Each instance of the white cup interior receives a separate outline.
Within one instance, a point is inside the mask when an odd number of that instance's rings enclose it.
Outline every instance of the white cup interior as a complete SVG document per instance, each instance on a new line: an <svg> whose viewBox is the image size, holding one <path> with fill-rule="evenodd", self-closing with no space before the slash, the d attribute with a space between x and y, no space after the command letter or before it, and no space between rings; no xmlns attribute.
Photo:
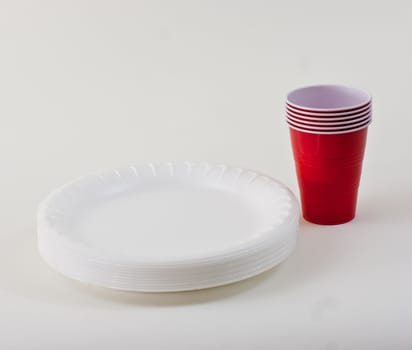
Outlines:
<svg viewBox="0 0 412 350"><path fill-rule="evenodd" d="M365 91L360 89L338 85L317 85L315 86L310 86L301 88L294 90L287 95L287 100L290 105L300 108L314 110L331 110L335 111L337 110L357 108L367 103L371 100L371 96Z"/></svg>

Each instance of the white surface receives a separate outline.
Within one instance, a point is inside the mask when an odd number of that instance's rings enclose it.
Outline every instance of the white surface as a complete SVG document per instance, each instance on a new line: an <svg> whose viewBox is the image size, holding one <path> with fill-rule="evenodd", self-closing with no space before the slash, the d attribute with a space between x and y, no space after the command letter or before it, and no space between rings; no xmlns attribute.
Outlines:
<svg viewBox="0 0 412 350"><path fill-rule="evenodd" d="M151 292L164 292L196 290L237 282L269 270L287 258L296 246L300 212L296 198L290 190L276 180L248 169L234 168L227 165L185 161L140 164L87 175L72 181L55 190L40 204L37 216L37 236L39 253L49 265L68 277L94 285L123 290Z"/></svg>
<svg viewBox="0 0 412 350"><path fill-rule="evenodd" d="M0 349L9 349L148 349L317 349L410 349L412 345L411 218L412 206L411 117L412 39L411 5L409 1L284 2L174 1L87 1L1 1L0 6L0 119L0 155L2 170L0 177ZM366 88L373 94L374 121L370 128L356 221L331 228L302 223L297 250L279 268L247 281L205 291L164 295L141 295L88 288L59 276L43 262L36 251L35 211L40 200L53 188L85 173L127 164L170 159L200 159L248 167L274 176L297 192L291 151L284 116L284 95L294 87L317 83L342 83Z"/></svg>

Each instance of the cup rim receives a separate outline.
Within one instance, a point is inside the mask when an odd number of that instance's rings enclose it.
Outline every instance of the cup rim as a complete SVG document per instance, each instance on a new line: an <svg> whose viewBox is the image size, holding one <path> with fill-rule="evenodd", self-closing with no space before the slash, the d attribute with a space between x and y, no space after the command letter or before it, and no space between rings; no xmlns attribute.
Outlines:
<svg viewBox="0 0 412 350"><path fill-rule="evenodd" d="M297 119L289 115L287 115L287 119L292 121L296 123L297 124L302 124L312 126L336 126L351 125L358 122L365 121L369 118L371 118L371 113L367 113L367 114L357 118L345 121L329 122L308 121L304 120Z"/></svg>
<svg viewBox="0 0 412 350"><path fill-rule="evenodd" d="M372 103L370 102L365 105L357 109L352 110L343 112L332 113L310 112L304 111L291 106L287 103L286 104L286 110L291 112L302 116L302 117L322 119L337 118L344 118L350 116L351 116L362 113L369 110L372 110Z"/></svg>
<svg viewBox="0 0 412 350"><path fill-rule="evenodd" d="M294 108L309 112L326 113L331 113L344 112L358 109L364 106L370 102L372 98L370 94L364 90L344 85L334 84L321 84L317 85L309 85L294 89L287 94L287 103ZM324 96L329 93L329 97L323 100L330 101L321 107L322 101L321 95Z"/></svg>
<svg viewBox="0 0 412 350"><path fill-rule="evenodd" d="M363 124L367 122L373 118L369 117L367 119L362 121L350 124L348 124L341 126L332 126L328 127L322 126L318 126L314 125L314 126L298 123L291 121L288 119L286 123L291 124L297 127L301 127L306 129L310 129L322 131L335 130L341 130L349 128L352 128Z"/></svg>
<svg viewBox="0 0 412 350"><path fill-rule="evenodd" d="M363 123L357 127L353 127L353 126L349 128L340 130L334 129L330 129L330 131L321 130L310 128L304 128L290 124L289 122L287 123L289 127L290 128L299 131L314 134L329 135L340 134L357 131L367 127L371 124L372 120L373 119L369 119L367 122Z"/></svg>
<svg viewBox="0 0 412 350"><path fill-rule="evenodd" d="M347 122L353 120L359 119L367 115L372 114L371 110L362 111L364 112L358 114L345 117L337 118L320 118L304 117L295 113L291 112L287 110L286 115L297 119L302 121L313 122L319 122L327 124L329 124L333 122L343 122L341 123Z"/></svg>

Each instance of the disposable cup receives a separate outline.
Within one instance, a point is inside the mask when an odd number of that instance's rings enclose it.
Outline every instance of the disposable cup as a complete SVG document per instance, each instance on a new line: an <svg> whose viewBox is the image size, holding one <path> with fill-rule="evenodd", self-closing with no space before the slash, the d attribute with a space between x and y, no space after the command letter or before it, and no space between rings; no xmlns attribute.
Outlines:
<svg viewBox="0 0 412 350"><path fill-rule="evenodd" d="M325 133L302 130L298 128L290 127L290 134L300 192L303 217L308 221L316 224L329 225L341 224L350 221L355 217L358 191L367 136L367 124L366 126L348 131L338 131L334 133Z"/></svg>

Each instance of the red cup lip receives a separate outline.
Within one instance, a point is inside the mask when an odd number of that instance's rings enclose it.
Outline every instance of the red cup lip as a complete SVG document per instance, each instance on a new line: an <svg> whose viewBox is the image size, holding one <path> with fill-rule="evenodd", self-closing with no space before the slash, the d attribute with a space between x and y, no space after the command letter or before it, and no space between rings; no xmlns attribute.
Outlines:
<svg viewBox="0 0 412 350"><path fill-rule="evenodd" d="M308 125L309 126L315 126L313 127L320 126L330 127L339 126L352 125L352 124L360 122L365 121L369 118L371 118L371 113L367 113L359 117L353 119L337 122L320 122L308 121L304 119L295 118L288 114L287 115L287 119L290 120L296 124Z"/></svg>
<svg viewBox="0 0 412 350"><path fill-rule="evenodd" d="M301 87L293 90L287 94L287 104L296 109L308 112L323 113L332 113L345 112L358 109L370 103L372 98L370 94L364 90L343 85L329 84L320 84Z"/></svg>
<svg viewBox="0 0 412 350"><path fill-rule="evenodd" d="M289 122L299 127L319 129L320 130L335 130L356 126L365 122L370 119L373 119L370 115L365 118L366 119L358 120L349 123L338 125L324 125L326 124L320 125L314 125L310 123L303 122L291 120L290 118L286 118L287 122Z"/></svg>
<svg viewBox="0 0 412 350"><path fill-rule="evenodd" d="M370 115L372 114L371 110L367 110L363 112L349 117L341 118L311 118L303 117L300 115L290 112L287 109L286 114L286 115L293 118L303 122L313 123L318 122L327 125L334 123L345 123L350 122L353 120L360 119L366 116L366 115Z"/></svg>
<svg viewBox="0 0 412 350"><path fill-rule="evenodd" d="M349 118L358 114L364 113L364 112L373 110L372 109L372 107L371 103L369 103L361 108L354 110L342 113L320 113L306 112L290 107L286 102L286 110L291 113L310 119L319 119L323 120L336 119L342 119Z"/></svg>
<svg viewBox="0 0 412 350"><path fill-rule="evenodd" d="M328 131L323 130L319 130L311 128L306 128L298 127L293 125L288 122L288 124L289 128L297 131L306 133L324 135L334 135L348 133L358 131L363 129L367 127L371 124L372 120L373 119L369 119L368 121L361 125L357 127L352 127L342 130L336 130L332 129Z"/></svg>
<svg viewBox="0 0 412 350"><path fill-rule="evenodd" d="M340 126L324 126L310 125L301 123L297 123L288 119L287 118L287 123L291 124L297 127L308 129L312 129L322 131L327 131L331 130L333 131L344 130L344 129L356 127L365 123L372 119L373 118L369 117L366 120L360 121L353 123Z"/></svg>

